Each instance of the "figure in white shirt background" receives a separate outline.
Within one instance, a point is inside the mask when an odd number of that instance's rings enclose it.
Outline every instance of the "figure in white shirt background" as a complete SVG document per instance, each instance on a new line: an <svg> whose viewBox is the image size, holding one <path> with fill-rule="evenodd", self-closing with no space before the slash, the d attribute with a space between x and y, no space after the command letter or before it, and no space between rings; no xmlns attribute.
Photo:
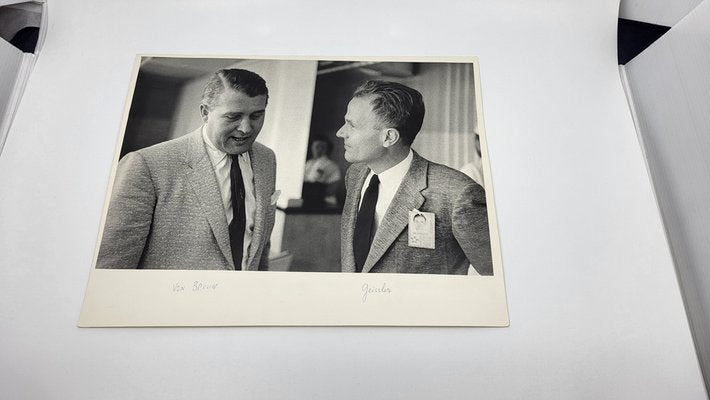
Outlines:
<svg viewBox="0 0 710 400"><path fill-rule="evenodd" d="M329 158L333 148L333 143L327 138L323 136L317 135L311 139L310 152L311 156L307 161L305 167L304 182L311 184L322 184L320 185L309 185L310 188L321 186L322 194L325 205L330 206L334 206L337 204L336 193L342 177L341 171L339 165Z"/></svg>

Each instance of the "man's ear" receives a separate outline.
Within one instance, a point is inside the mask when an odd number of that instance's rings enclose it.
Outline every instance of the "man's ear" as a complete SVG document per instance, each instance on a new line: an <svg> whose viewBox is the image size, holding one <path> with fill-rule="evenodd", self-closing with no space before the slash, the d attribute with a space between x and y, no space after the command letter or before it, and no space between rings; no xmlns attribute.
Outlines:
<svg viewBox="0 0 710 400"><path fill-rule="evenodd" d="M200 115L203 122L207 122L208 118L209 111L208 106L204 104L200 104Z"/></svg>
<svg viewBox="0 0 710 400"><path fill-rule="evenodd" d="M384 135L383 146L386 147L390 147L394 145L399 142L400 138L400 134L398 130L395 128L386 128L384 131Z"/></svg>

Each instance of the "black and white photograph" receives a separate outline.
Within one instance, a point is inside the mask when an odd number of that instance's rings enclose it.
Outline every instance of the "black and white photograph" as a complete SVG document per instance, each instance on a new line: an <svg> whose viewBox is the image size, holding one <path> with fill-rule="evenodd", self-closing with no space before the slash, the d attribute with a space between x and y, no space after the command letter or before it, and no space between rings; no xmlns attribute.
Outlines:
<svg viewBox="0 0 710 400"><path fill-rule="evenodd" d="M472 63L141 57L95 267L103 269L150 269L452 274L493 275L491 244ZM409 217L412 211L431 222L424 225Z"/></svg>
<svg viewBox="0 0 710 400"><path fill-rule="evenodd" d="M477 58L355 58L351 59L137 56L104 207L91 274L80 321L80 326L249 325L508 325L493 194L487 158ZM214 307L235 297L275 308L253 316L238 308L221 314ZM142 296L155 300L147 312ZM293 309L277 308L287 302Z"/></svg>

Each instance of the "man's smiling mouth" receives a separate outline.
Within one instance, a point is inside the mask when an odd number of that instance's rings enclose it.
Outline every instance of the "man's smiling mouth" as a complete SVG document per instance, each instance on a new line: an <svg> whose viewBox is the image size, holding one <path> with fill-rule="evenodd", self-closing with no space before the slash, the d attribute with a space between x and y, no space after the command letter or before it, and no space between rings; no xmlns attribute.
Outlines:
<svg viewBox="0 0 710 400"><path fill-rule="evenodd" d="M250 138L251 137L230 137L230 139L238 144L243 144L247 142Z"/></svg>

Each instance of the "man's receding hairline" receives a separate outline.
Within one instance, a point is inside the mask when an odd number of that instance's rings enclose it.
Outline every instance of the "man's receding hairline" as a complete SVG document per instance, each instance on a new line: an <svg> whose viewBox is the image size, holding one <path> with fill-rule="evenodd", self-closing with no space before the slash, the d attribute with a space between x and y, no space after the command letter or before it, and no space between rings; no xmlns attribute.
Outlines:
<svg viewBox="0 0 710 400"><path fill-rule="evenodd" d="M383 116L375 109L375 102L380 96L374 93L362 93L358 94L354 94L353 99L367 100L367 103L370 107L370 112L376 116L376 129L385 129L385 125L392 124L388 121L385 121ZM396 128L387 126L387 129L391 128L396 129Z"/></svg>
<svg viewBox="0 0 710 400"><path fill-rule="evenodd" d="M218 70L217 75L220 80L221 85L219 91L218 95L217 97L221 96L226 90L228 88L229 88L233 90L236 90L230 87L232 86L226 80L223 70Z"/></svg>

